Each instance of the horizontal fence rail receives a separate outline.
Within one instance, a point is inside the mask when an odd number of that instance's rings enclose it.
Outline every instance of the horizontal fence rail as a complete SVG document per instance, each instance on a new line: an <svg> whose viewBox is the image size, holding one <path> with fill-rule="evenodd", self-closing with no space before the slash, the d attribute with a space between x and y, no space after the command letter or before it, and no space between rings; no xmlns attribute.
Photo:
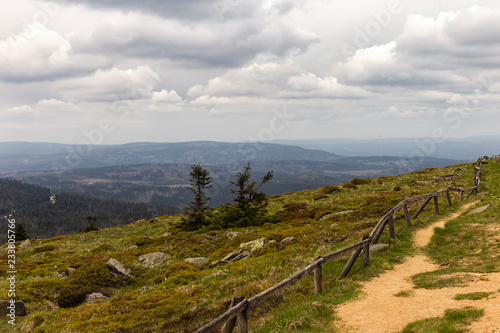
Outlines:
<svg viewBox="0 0 500 333"><path fill-rule="evenodd" d="M424 195L404 199L397 205L389 210L377 223L370 234L365 236L358 242L334 252L316 258L313 263L288 277L277 284L249 299L242 296L233 297L229 310L197 330L193 333L205 333L214 332L223 324L222 333L231 333L237 323L238 333L248 333L248 311L261 305L273 296L294 284L307 275L314 273L314 296L322 294L322 265L350 254L351 256L337 279L345 278L359 256L363 251L363 268L367 267L369 260L369 244L376 244L386 225L388 225L390 237L395 239L394 222L394 214L402 210L408 227L412 226L408 210L408 204L425 200L411 218L416 219L429 203L434 200L435 214L439 214L438 195L446 194L448 206L451 206L450 191L457 192L459 201L464 200L463 194L469 192L465 199L478 192L478 188L482 177L482 164L487 162L487 157L478 159L474 168L474 186L466 189L450 187Z"/></svg>

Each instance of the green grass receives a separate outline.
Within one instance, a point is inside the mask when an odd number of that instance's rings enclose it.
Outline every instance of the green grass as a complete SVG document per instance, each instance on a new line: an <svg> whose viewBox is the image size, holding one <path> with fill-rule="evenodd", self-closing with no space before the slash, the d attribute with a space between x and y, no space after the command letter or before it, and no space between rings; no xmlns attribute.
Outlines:
<svg viewBox="0 0 500 333"><path fill-rule="evenodd" d="M461 309L446 310L444 317L438 318L431 318L417 321L409 324L404 328L403 333L459 333L468 331L466 327L483 315L484 310L468 307L467 308Z"/></svg>
<svg viewBox="0 0 500 333"><path fill-rule="evenodd" d="M35 247L17 252L18 298L26 302L29 315L18 319L17 332L146 332L194 330L227 310L232 297L240 295L249 298L276 284L312 262L317 256L327 254L359 241L363 235L369 234L382 215L404 198L425 194L442 189L449 185L470 187L471 182L472 163L440 169L428 169L415 173L355 181L356 185L343 185L272 196L268 212L285 216L282 222L249 228L231 229L241 234L231 240L223 234L228 230L185 232L177 228L181 216L167 216L87 233L55 237L47 240L34 240ZM361 260L357 261L346 279L336 280L348 257L323 265L324 294L314 298L312 274L271 299L267 306L250 313L250 326L253 332L287 332L291 330L306 332L331 332L331 322L336 319L332 307L359 296L360 283L391 269L403 257L413 252L412 234L415 229L428 225L441 217L434 214L434 208L430 204L410 228L406 227L402 212L395 215L396 239L391 239L385 229L378 243L389 243L390 247L372 255L367 268L361 269ZM69 267L79 268L96 261L104 263L111 258L117 259L130 269L134 278L129 285L115 285L109 288L110 299L63 310L53 304L62 287L57 274ZM263 237L277 241L276 245L269 245L256 252L253 258L212 269L210 262L218 260L238 248L241 243ZM493 182L498 182L498 163L490 162L483 173L487 175L492 207L482 215L493 214L498 211L497 194L500 190ZM167 263L151 270L141 267L137 257L151 252L164 252L167 256ZM467 246L475 248L490 235L485 231L475 231L469 220L463 222L470 230L457 229L450 233L464 235L471 231ZM498 262L488 257L499 253L484 247L484 261L473 263L475 271L496 271ZM187 257L208 256L209 262L198 267L181 264ZM455 211L460 205L454 197L452 207L448 208L445 196L439 198L441 215ZM445 243L445 254L436 261L452 261L454 243ZM445 269L460 271L460 265L468 264L468 252L464 250L459 259L465 261ZM350 214L339 215L320 221L321 215L354 209ZM3 277L0 281L0 299L6 299L7 282ZM433 177L452 173L459 173L459 179L437 180ZM297 237L295 242L280 245L279 241L290 236ZM0 322L0 332L8 327L4 317ZM410 204L410 212L414 212L421 203ZM0 271L1 278L7 274L3 267ZM7 253L1 252L0 257L5 261ZM137 245L137 249L127 250L131 245ZM173 235L164 237L166 230ZM441 239L435 238L436 248ZM432 255L441 256L436 249ZM463 170L453 172L458 166ZM478 221L483 217L472 217Z"/></svg>
<svg viewBox="0 0 500 333"><path fill-rule="evenodd" d="M479 300L487 297L495 293L491 292L472 292L474 293L459 294L455 295L454 299L457 300Z"/></svg>

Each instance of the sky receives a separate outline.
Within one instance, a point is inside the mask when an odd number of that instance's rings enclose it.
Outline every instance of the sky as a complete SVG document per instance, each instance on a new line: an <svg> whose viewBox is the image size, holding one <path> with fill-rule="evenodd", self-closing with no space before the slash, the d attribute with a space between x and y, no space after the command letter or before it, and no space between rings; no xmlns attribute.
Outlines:
<svg viewBox="0 0 500 333"><path fill-rule="evenodd" d="M0 2L0 142L17 141L106 144L134 142L172 142L206 140L237 142L288 139L410 137L431 137L438 142L447 138L499 134L500 66L500 1L432 0L355 0L351 1L301 0L184 0L65 0L49 1L17 0Z"/></svg>

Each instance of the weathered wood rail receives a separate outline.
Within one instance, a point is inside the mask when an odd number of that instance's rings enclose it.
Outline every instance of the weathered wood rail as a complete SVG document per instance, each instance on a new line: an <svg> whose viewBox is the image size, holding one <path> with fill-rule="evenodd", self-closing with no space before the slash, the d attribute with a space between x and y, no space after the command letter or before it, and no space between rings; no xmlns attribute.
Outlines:
<svg viewBox="0 0 500 333"><path fill-rule="evenodd" d="M469 198L473 193L477 194L482 174L481 164L486 162L481 157L474 168L474 187L465 189L461 188L454 188L449 186L442 190L411 198L404 199L397 205L388 211L378 222L370 234L365 236L358 242L342 249L316 258L313 263L297 272L270 288L248 299L242 296L233 297L229 310L197 330L193 333L206 333L213 332L223 325L222 333L231 333L237 323L238 333L248 333L248 311L265 303L268 299L292 285L304 277L312 273L314 274L314 296L322 295L322 265L350 254L351 256L337 279L345 278L359 256L363 251L363 269L369 264L369 250L370 244L375 244L388 224L390 237L395 239L394 220L394 214L403 210L406 226L411 227L411 219L416 219L432 199L434 201L435 213L439 215L438 196L446 193L448 206L451 206L450 190L457 192L459 201L464 200L463 194L469 192L465 199ZM425 200L410 219L408 204Z"/></svg>

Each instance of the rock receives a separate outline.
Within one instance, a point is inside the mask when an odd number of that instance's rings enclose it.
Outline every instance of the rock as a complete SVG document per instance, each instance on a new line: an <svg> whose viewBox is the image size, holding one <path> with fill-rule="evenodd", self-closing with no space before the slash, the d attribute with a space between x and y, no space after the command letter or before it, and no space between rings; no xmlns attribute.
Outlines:
<svg viewBox="0 0 500 333"><path fill-rule="evenodd" d="M389 244L384 244L380 243L382 244L378 244L370 245L369 248L369 253L376 252L385 248L389 247Z"/></svg>
<svg viewBox="0 0 500 333"><path fill-rule="evenodd" d="M96 292L86 295L84 303L85 302L92 302L99 299L108 299L110 298L103 295L104 294L97 292Z"/></svg>
<svg viewBox="0 0 500 333"><path fill-rule="evenodd" d="M229 254L221 260L214 262L211 263L212 267L214 267L227 264L231 262L235 262L244 259L253 257L252 253L248 251L238 250L236 250Z"/></svg>
<svg viewBox="0 0 500 333"><path fill-rule="evenodd" d="M124 280L128 279L132 279L134 277L130 274L130 270L125 268L119 261L113 258L110 258L106 263L106 265L113 275L114 275L119 278Z"/></svg>
<svg viewBox="0 0 500 333"><path fill-rule="evenodd" d="M151 253L143 255L139 257L139 260L143 266L144 266L151 269L163 263L167 260L167 255L161 252L153 252L155 253Z"/></svg>
<svg viewBox="0 0 500 333"><path fill-rule="evenodd" d="M131 250L136 249L139 247L137 245L133 245L129 247L128 246L128 250Z"/></svg>
<svg viewBox="0 0 500 333"><path fill-rule="evenodd" d="M202 243L207 243L213 241L217 238L215 235L205 235L203 241L202 239Z"/></svg>
<svg viewBox="0 0 500 333"><path fill-rule="evenodd" d="M488 208L489 208L490 205L485 205L487 206L483 206L475 209L468 213L467 215L476 214L482 213L483 212Z"/></svg>
<svg viewBox="0 0 500 333"><path fill-rule="evenodd" d="M213 262L212 261L211 266L214 267L225 265L229 263L229 262L221 260Z"/></svg>
<svg viewBox="0 0 500 333"><path fill-rule="evenodd" d="M54 267L54 269L58 269L59 268L56 264Z"/></svg>
<svg viewBox="0 0 500 333"><path fill-rule="evenodd" d="M268 243L268 245L276 244L277 243L276 240L270 240Z"/></svg>
<svg viewBox="0 0 500 333"><path fill-rule="evenodd" d="M346 210L342 211L329 214L327 214L323 216L319 219L321 221L326 220L333 217L343 215L349 214L353 212L355 212L355 210Z"/></svg>
<svg viewBox="0 0 500 333"><path fill-rule="evenodd" d="M266 237L240 244L240 248L249 248L251 252L252 252L263 247L267 244L267 239Z"/></svg>
<svg viewBox="0 0 500 333"><path fill-rule="evenodd" d="M204 257L197 257L193 258L189 258L185 259L185 262L194 263L192 264L200 265L208 261L208 258Z"/></svg>
<svg viewBox="0 0 500 333"><path fill-rule="evenodd" d="M167 231L168 232L166 232L161 236L166 237L172 236L172 233L171 233Z"/></svg>
<svg viewBox="0 0 500 333"><path fill-rule="evenodd" d="M70 267L68 267L67 270L69 275L71 275L75 270L76 272L76 268Z"/></svg>
<svg viewBox="0 0 500 333"><path fill-rule="evenodd" d="M435 180L448 179L458 179L459 177L459 175L457 174L448 174L446 175L435 176L434 178Z"/></svg>
<svg viewBox="0 0 500 333"><path fill-rule="evenodd" d="M28 239L24 240L19 246L19 248L28 247L28 246L32 246L32 242Z"/></svg>
<svg viewBox="0 0 500 333"><path fill-rule="evenodd" d="M68 273L67 275L66 271L62 271L58 276L60 278L64 279L68 278Z"/></svg>
<svg viewBox="0 0 500 333"><path fill-rule="evenodd" d="M225 234L224 232L224 236L225 236L232 240L233 239L237 237L237 235L238 237L240 233L238 232L226 232Z"/></svg>
<svg viewBox="0 0 500 333"><path fill-rule="evenodd" d="M288 237L280 241L281 244L286 243L288 243L294 241L296 238L292 236L293 237Z"/></svg>
<svg viewBox="0 0 500 333"><path fill-rule="evenodd" d="M26 316L27 314L25 305L22 301L16 300L14 304L13 302L12 304L10 300L0 300L0 317L4 317L10 314L15 314L15 316ZM13 309L8 308L13 306Z"/></svg>
<svg viewBox="0 0 500 333"><path fill-rule="evenodd" d="M231 262L235 262L240 260L248 258L253 257L252 253L251 253L248 251L247 251L238 250L234 251L222 259L225 261Z"/></svg>

